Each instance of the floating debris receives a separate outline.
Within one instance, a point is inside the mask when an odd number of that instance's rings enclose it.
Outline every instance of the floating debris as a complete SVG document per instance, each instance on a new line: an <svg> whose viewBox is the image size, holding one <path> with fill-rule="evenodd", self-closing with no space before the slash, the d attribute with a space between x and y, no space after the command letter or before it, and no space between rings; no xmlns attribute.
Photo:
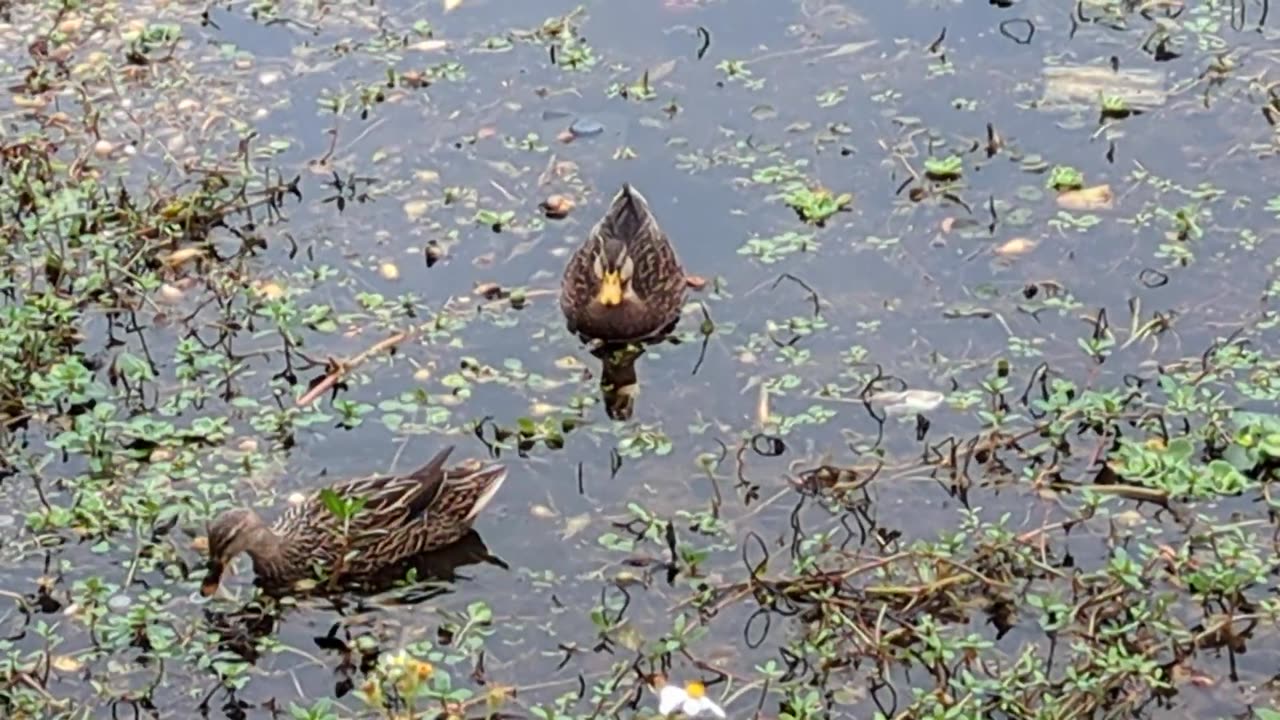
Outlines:
<svg viewBox="0 0 1280 720"><path fill-rule="evenodd" d="M157 289L157 297L160 302L171 304L176 304L181 302L185 296L183 291L175 285L168 283L164 283Z"/></svg>
<svg viewBox="0 0 1280 720"><path fill-rule="evenodd" d="M575 203L571 197L563 194L553 194L539 205L546 217L553 219L564 219L574 209Z"/></svg>
<svg viewBox="0 0 1280 720"><path fill-rule="evenodd" d="M477 282L473 288L473 294L488 300L500 299L506 296L505 292L499 284L492 282Z"/></svg>
<svg viewBox="0 0 1280 720"><path fill-rule="evenodd" d="M179 249L169 254L163 258L164 264L171 268L176 268L190 261L204 256L205 252L202 248L194 247L188 247Z"/></svg>
<svg viewBox="0 0 1280 720"><path fill-rule="evenodd" d="M407 70L399 74L401 86L416 89L429 86L432 83L422 71L414 70Z"/></svg>
<svg viewBox="0 0 1280 720"><path fill-rule="evenodd" d="M1035 241L1025 237L1017 237L1009 240L995 248L993 252L997 255L1003 257L1016 257L1024 254L1035 248L1037 244Z"/></svg>
<svg viewBox="0 0 1280 720"><path fill-rule="evenodd" d="M1077 190L1073 190L1060 193L1057 197L1057 204L1064 209L1081 211L1088 210L1108 209L1113 205L1114 195L1109 185L1105 184Z"/></svg>
<svg viewBox="0 0 1280 720"><path fill-rule="evenodd" d="M426 200L418 199L407 201L402 206L408 220L414 221L420 218L427 212L429 205Z"/></svg>
<svg viewBox="0 0 1280 720"><path fill-rule="evenodd" d="M1165 76L1162 72L1147 70L1128 70L1114 71L1111 67L1089 66L1059 66L1045 68L1043 72L1045 80L1044 94L1038 105L1039 109L1056 110L1080 110L1100 109L1100 97L1116 98L1133 110L1149 110L1163 105L1167 99L1167 92L1164 88Z"/></svg>
<svg viewBox="0 0 1280 720"><path fill-rule="evenodd" d="M935 391L921 390L908 390L900 392L887 391L874 394L867 399L872 403L884 406L885 412L889 415L901 415L920 414L931 411L939 406L945 398L944 394Z"/></svg>
<svg viewBox="0 0 1280 720"><path fill-rule="evenodd" d="M279 284L273 281L255 281L253 287L259 296L267 300L277 300L285 295L284 288Z"/></svg>
<svg viewBox="0 0 1280 720"><path fill-rule="evenodd" d="M83 663L69 655L57 655L52 657L51 666L60 672L71 673L80 672L83 668Z"/></svg>
<svg viewBox="0 0 1280 720"><path fill-rule="evenodd" d="M569 126L569 132L575 137L593 137L602 134L605 128L603 124L590 118L578 118Z"/></svg>
<svg viewBox="0 0 1280 720"><path fill-rule="evenodd" d="M427 267L431 268L445 256L445 251L436 240L430 240L424 248L424 255Z"/></svg>
<svg viewBox="0 0 1280 720"><path fill-rule="evenodd" d="M384 262L379 265L379 274L385 279L393 281L398 280L400 276L400 272L397 266L393 263L388 261L389 262Z"/></svg>
<svg viewBox="0 0 1280 720"><path fill-rule="evenodd" d="M407 49L423 52L435 52L443 50L448 47L448 42L440 39L426 39L409 45L408 44Z"/></svg>

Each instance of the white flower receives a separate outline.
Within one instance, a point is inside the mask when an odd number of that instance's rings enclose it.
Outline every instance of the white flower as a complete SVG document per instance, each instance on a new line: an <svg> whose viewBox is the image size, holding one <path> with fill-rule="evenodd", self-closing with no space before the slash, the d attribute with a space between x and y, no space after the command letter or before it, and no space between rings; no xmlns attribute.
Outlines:
<svg viewBox="0 0 1280 720"><path fill-rule="evenodd" d="M659 693L659 712L664 715L669 715L678 709L684 715L690 718L698 717L704 713L709 713L719 718L726 718L724 710L717 704L706 696L705 686L700 682L695 681L687 684L682 688L672 684L663 685Z"/></svg>

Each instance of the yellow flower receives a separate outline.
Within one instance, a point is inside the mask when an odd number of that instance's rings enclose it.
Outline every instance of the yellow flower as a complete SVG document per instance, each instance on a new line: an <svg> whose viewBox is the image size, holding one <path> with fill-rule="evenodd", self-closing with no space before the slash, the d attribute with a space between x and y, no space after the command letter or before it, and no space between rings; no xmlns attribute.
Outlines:
<svg viewBox="0 0 1280 720"><path fill-rule="evenodd" d="M366 703L376 707L381 707L383 704L383 698L380 681L372 677L365 680L365 682L361 685L360 690Z"/></svg>

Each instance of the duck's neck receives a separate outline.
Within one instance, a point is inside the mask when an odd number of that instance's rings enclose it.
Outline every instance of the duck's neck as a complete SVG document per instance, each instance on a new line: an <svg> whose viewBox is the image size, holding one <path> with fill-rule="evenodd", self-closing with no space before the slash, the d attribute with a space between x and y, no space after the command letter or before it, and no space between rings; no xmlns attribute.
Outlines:
<svg viewBox="0 0 1280 720"><path fill-rule="evenodd" d="M269 528L263 527L255 531L255 536L246 551L251 556L255 574L261 583L268 585L282 584L290 582L297 569L291 560L290 543L289 538L281 536Z"/></svg>

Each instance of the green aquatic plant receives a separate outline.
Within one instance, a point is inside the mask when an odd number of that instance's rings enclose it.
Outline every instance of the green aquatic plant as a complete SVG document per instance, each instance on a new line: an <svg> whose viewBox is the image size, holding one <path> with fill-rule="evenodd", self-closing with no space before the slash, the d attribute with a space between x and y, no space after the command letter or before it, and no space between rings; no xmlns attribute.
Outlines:
<svg viewBox="0 0 1280 720"><path fill-rule="evenodd" d="M1081 189L1084 185L1083 174L1076 168L1071 166L1057 165L1052 168L1046 184L1049 188L1060 192L1064 191Z"/></svg>
<svg viewBox="0 0 1280 720"><path fill-rule="evenodd" d="M1133 113L1127 100L1120 96L1114 95L1103 95L1101 98L1101 117L1104 119L1122 119L1128 117Z"/></svg>
<svg viewBox="0 0 1280 720"><path fill-rule="evenodd" d="M963 159L956 155L950 155L942 158L930 157L925 159L924 163L925 175L932 180L943 181L953 181L959 179L963 172Z"/></svg>
<svg viewBox="0 0 1280 720"><path fill-rule="evenodd" d="M821 226L834 215L848 209L853 199L852 193L835 193L823 187L814 188L806 186L799 186L788 191L783 197L784 202L795 211L804 222Z"/></svg>

